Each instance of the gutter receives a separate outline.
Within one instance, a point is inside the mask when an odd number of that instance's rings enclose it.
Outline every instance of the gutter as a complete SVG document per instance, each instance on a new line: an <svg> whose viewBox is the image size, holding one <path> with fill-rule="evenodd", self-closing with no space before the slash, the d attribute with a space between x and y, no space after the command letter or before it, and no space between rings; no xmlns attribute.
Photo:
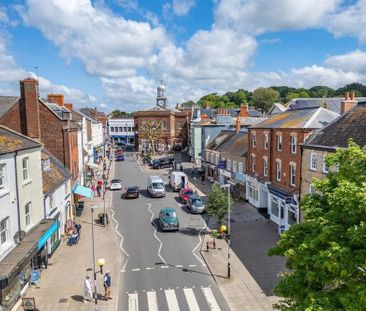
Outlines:
<svg viewBox="0 0 366 311"><path fill-rule="evenodd" d="M18 244L22 239L21 232L20 217L19 194L18 181L18 177L17 172L18 174L17 161L18 151L15 151L14 157L15 165L15 173L16 191L17 208L18 216L18 224L19 240Z"/></svg>

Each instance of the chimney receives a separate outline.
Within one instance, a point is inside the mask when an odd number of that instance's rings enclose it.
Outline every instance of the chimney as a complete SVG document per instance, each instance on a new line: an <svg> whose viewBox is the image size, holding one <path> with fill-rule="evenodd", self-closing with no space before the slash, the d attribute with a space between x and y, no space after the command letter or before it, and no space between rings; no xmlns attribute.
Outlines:
<svg viewBox="0 0 366 311"><path fill-rule="evenodd" d="M355 99L355 93L353 92L351 93L351 97L349 92L346 92L345 95L345 100L341 102L340 114L343 114L352 108L357 105L357 101Z"/></svg>
<svg viewBox="0 0 366 311"><path fill-rule="evenodd" d="M236 119L236 131L237 133L240 132L241 126L240 120L240 116L238 115Z"/></svg>
<svg viewBox="0 0 366 311"><path fill-rule="evenodd" d="M47 95L47 99L50 103L51 102L55 103L62 107L63 105L64 107L64 95L62 94L49 94Z"/></svg>
<svg viewBox="0 0 366 311"><path fill-rule="evenodd" d="M67 109L71 111L72 109L73 111L73 104L71 103L65 103L64 105Z"/></svg>
<svg viewBox="0 0 366 311"><path fill-rule="evenodd" d="M248 110L248 105L241 104L239 113L237 114L241 117L249 117Z"/></svg>
<svg viewBox="0 0 366 311"><path fill-rule="evenodd" d="M94 119L98 121L98 116L97 107L95 107L94 110Z"/></svg>
<svg viewBox="0 0 366 311"><path fill-rule="evenodd" d="M38 81L32 78L28 78L20 81L20 92L21 96L20 101L21 127L22 134L23 134L32 138L40 140L40 112L38 96Z"/></svg>

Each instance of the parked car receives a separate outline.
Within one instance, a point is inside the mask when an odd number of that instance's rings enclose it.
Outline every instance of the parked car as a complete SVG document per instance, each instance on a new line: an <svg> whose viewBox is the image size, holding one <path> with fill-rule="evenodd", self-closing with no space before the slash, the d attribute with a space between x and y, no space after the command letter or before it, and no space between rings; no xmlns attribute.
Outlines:
<svg viewBox="0 0 366 311"><path fill-rule="evenodd" d="M195 195L192 195L188 198L187 203L187 207L191 213L204 213L205 211L205 205L203 201L200 197Z"/></svg>
<svg viewBox="0 0 366 311"><path fill-rule="evenodd" d="M121 198L126 198L124 199L133 198L139 198L139 188L136 186L129 186L128 188L127 186L125 193L121 195Z"/></svg>
<svg viewBox="0 0 366 311"><path fill-rule="evenodd" d="M179 196L182 203L186 203L188 200L190 196L194 195L194 193L193 189L186 187L187 188L182 188L180 191Z"/></svg>
<svg viewBox="0 0 366 311"><path fill-rule="evenodd" d="M174 191L178 191L183 188L186 188L188 185L188 177L184 172L178 171L172 171L169 178L170 178L170 184L173 190Z"/></svg>
<svg viewBox="0 0 366 311"><path fill-rule="evenodd" d="M174 159L172 158L158 158L160 159L153 160L152 163L152 168L156 169L160 169L166 167L171 167L173 163Z"/></svg>
<svg viewBox="0 0 366 311"><path fill-rule="evenodd" d="M124 159L124 154L117 154L116 159L116 161L124 161L125 157Z"/></svg>
<svg viewBox="0 0 366 311"><path fill-rule="evenodd" d="M147 188L148 193L153 197L165 197L166 193L165 190L165 186L164 182L160 176L157 176L153 175L148 177Z"/></svg>
<svg viewBox="0 0 366 311"><path fill-rule="evenodd" d="M122 183L120 179L112 179L110 183L110 190L121 190L122 188Z"/></svg>
<svg viewBox="0 0 366 311"><path fill-rule="evenodd" d="M160 210L159 217L159 224L162 231L177 230L179 230L179 222L176 214L176 210L173 208L163 208Z"/></svg>

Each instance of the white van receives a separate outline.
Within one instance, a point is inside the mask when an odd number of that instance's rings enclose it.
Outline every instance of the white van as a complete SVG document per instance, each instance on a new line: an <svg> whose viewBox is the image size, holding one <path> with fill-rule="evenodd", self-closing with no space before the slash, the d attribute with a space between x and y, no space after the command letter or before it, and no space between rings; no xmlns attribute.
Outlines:
<svg viewBox="0 0 366 311"><path fill-rule="evenodd" d="M174 192L175 191L179 191L179 190L188 186L188 177L184 172L178 171L172 171L170 175L170 184Z"/></svg>
<svg viewBox="0 0 366 311"><path fill-rule="evenodd" d="M161 177L160 176L152 175L148 177L147 188L148 193L153 197L165 197L166 194L165 189L165 184Z"/></svg>

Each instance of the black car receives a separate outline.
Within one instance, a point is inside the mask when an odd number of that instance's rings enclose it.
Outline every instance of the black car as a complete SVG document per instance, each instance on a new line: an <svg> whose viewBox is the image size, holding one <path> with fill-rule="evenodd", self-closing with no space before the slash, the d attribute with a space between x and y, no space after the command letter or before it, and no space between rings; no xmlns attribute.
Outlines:
<svg viewBox="0 0 366 311"><path fill-rule="evenodd" d="M128 188L127 186L125 193L121 195L121 198L126 198L124 199L133 198L139 198L139 188L136 186L129 186Z"/></svg>
<svg viewBox="0 0 366 311"><path fill-rule="evenodd" d="M158 169L166 167L171 167L173 163L174 159L172 158L159 158L161 159L157 159L153 161L152 162L152 168L157 169Z"/></svg>

